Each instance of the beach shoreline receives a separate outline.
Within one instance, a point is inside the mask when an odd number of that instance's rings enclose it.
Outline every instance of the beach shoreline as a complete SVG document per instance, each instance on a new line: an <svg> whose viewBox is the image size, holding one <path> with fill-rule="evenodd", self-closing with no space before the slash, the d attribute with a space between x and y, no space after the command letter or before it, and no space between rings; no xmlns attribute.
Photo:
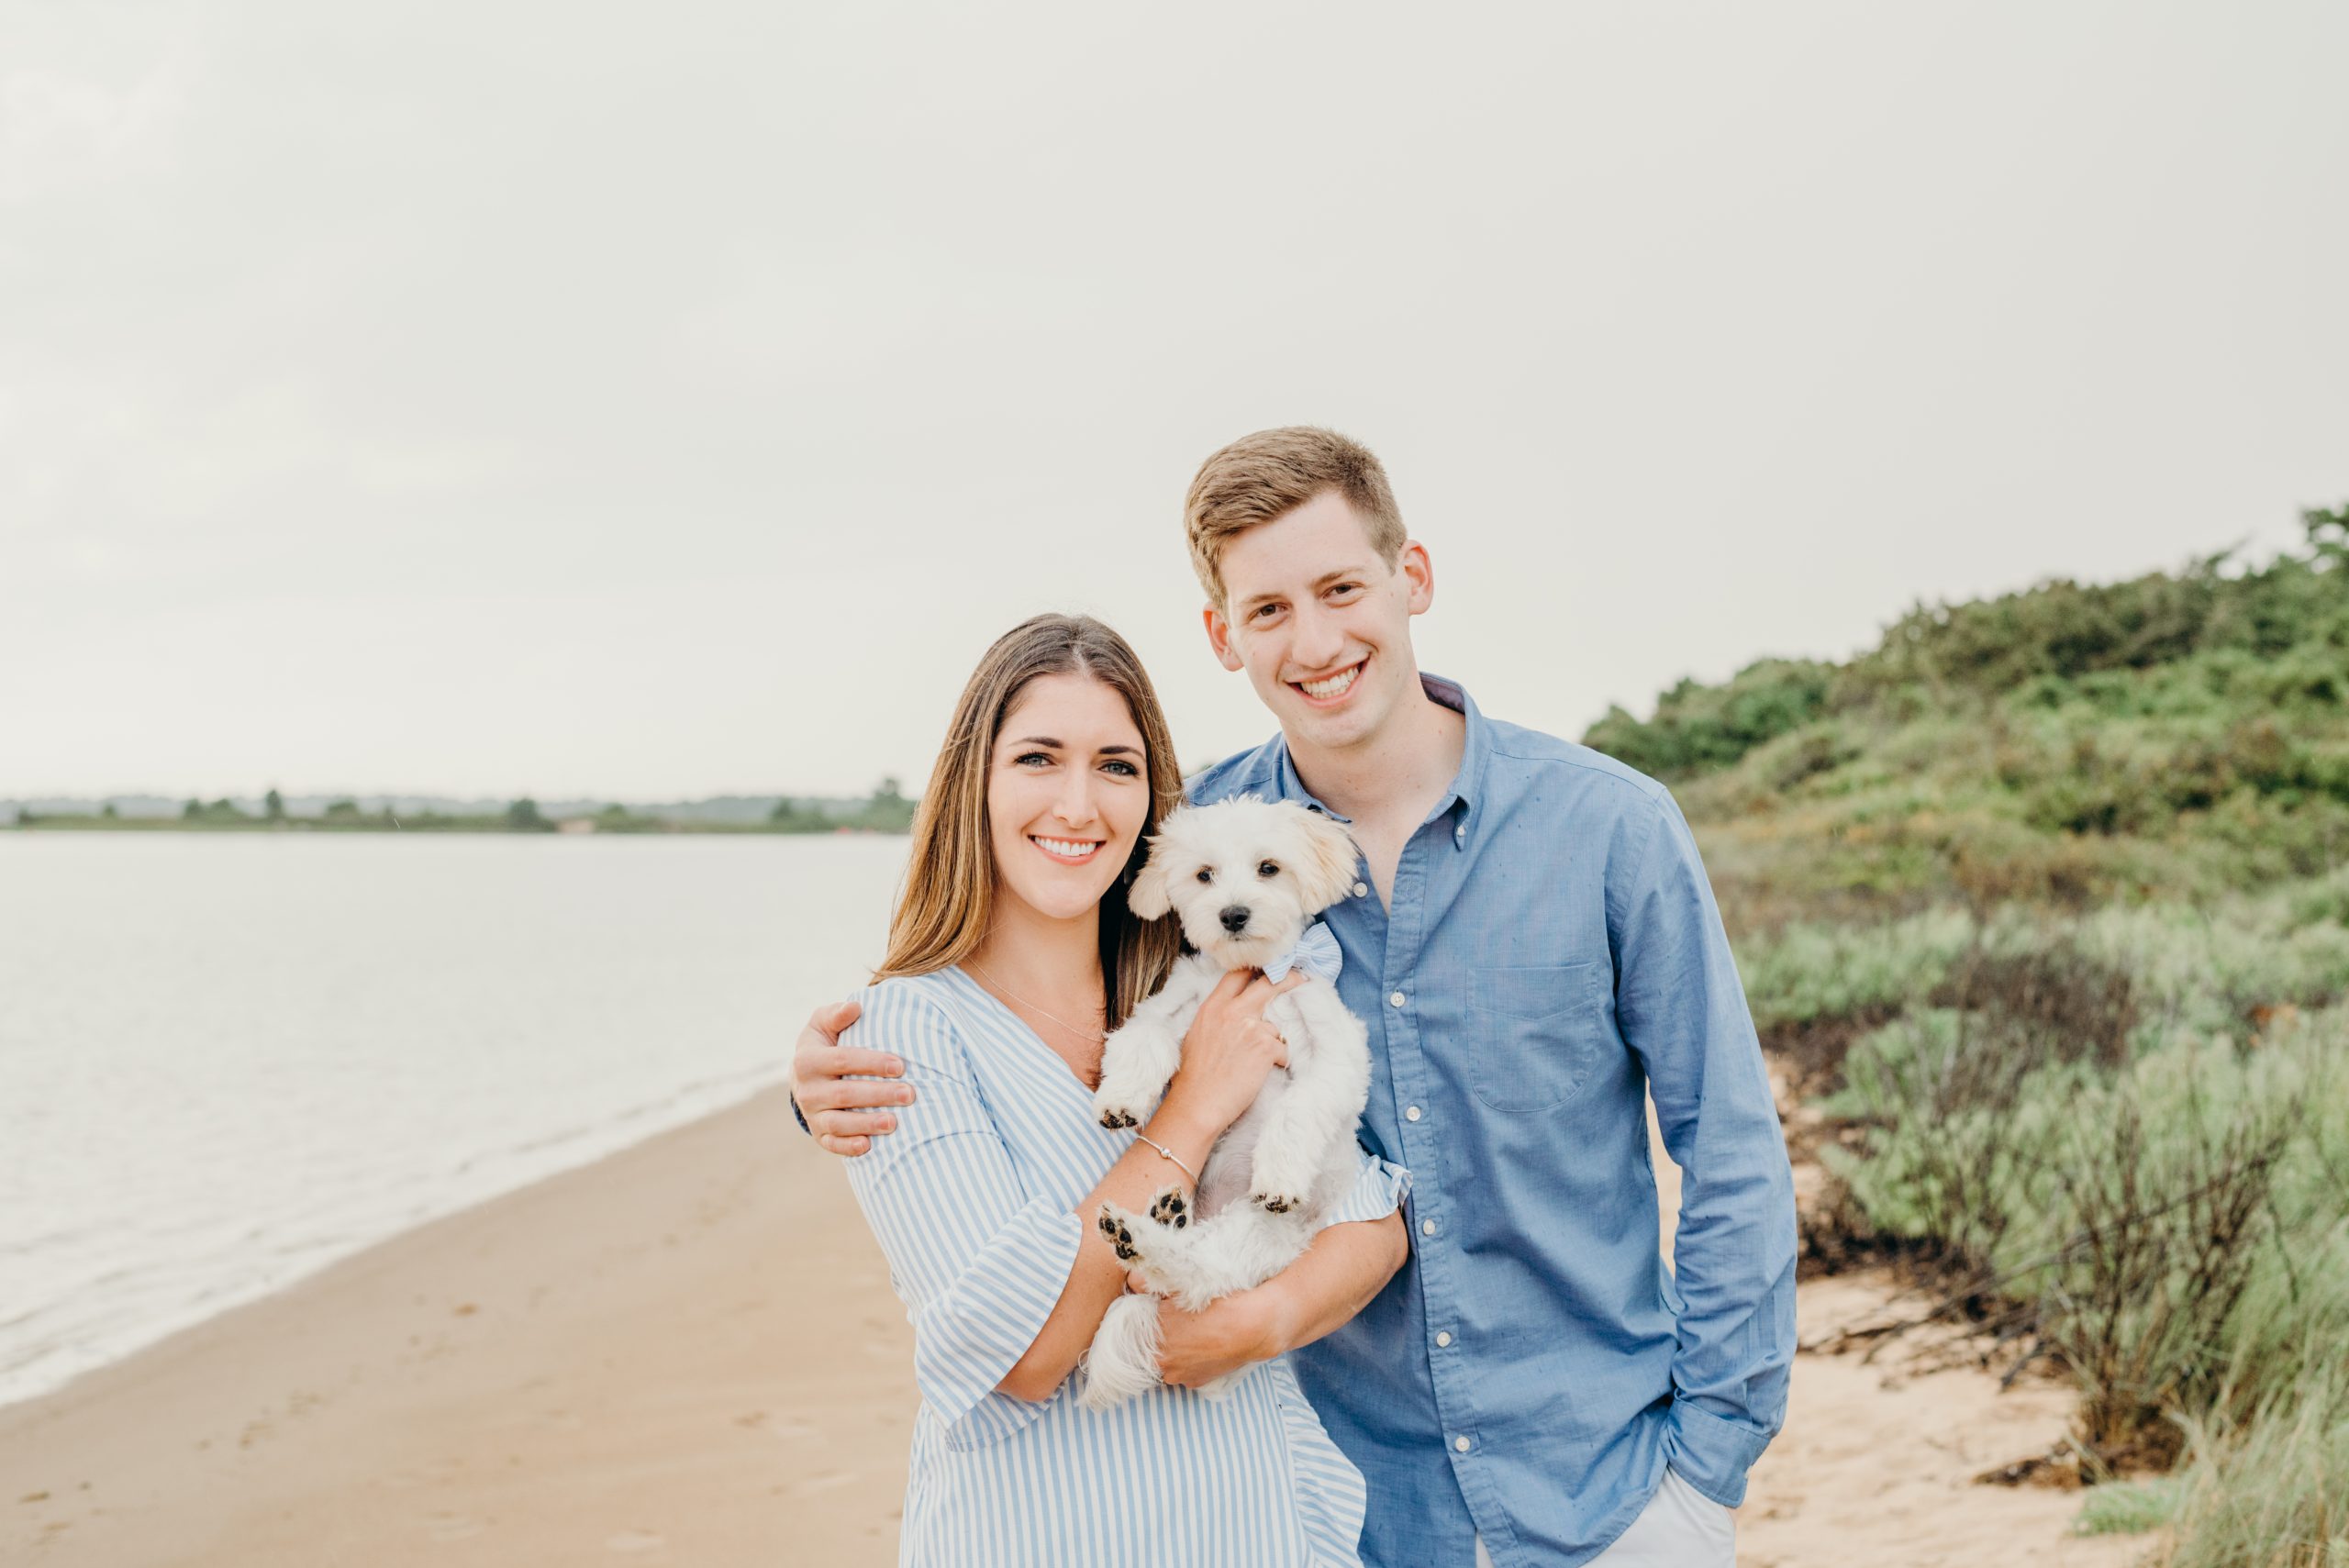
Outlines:
<svg viewBox="0 0 2349 1568"><path fill-rule="evenodd" d="M407 1232L27 1402L0 1409L1 1558L61 1565L401 1563L572 1562L607 1554L689 1562L890 1560L911 1415L910 1332L837 1169L794 1128L785 1097L774 1090Z"/></svg>
<svg viewBox="0 0 2349 1568"><path fill-rule="evenodd" d="M0 1414L0 1558L66 1568L311 1568L319 1563L510 1565L622 1559L659 1564L892 1563L916 1394L909 1328L835 1162L796 1129L784 1095L774 1090L405 1234ZM2067 1389L2028 1381L2003 1394L1990 1374L1805 1354L1798 1359L1789 1426L1760 1464L1740 1518L1741 1560L1752 1568L1884 1562L2117 1568L2142 1552L2143 1541L2066 1538L2076 1495L1972 1485L1975 1473L2054 1442L2072 1407ZM1892 1286L1852 1276L1802 1286L1804 1328L1883 1309Z"/></svg>

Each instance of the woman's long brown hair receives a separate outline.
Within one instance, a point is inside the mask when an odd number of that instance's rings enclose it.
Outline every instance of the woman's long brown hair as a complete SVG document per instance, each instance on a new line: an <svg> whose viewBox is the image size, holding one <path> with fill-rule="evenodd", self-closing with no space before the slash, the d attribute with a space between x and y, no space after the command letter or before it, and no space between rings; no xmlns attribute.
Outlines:
<svg viewBox="0 0 2349 1568"><path fill-rule="evenodd" d="M980 947L990 929L996 879L986 813L986 784L993 748L1007 717L1028 684L1043 675L1078 673L1100 682L1120 694L1143 740L1149 798L1146 821L1119 877L1102 896L1099 926L1107 1029L1115 1029L1163 983L1180 952L1180 930L1172 917L1143 921L1127 906L1126 889L1146 858L1148 838L1182 799L1182 783L1163 711L1137 655L1118 633L1092 617L1046 613L1020 623L991 645L964 688L915 817L910 862L876 978L928 973L962 962Z"/></svg>

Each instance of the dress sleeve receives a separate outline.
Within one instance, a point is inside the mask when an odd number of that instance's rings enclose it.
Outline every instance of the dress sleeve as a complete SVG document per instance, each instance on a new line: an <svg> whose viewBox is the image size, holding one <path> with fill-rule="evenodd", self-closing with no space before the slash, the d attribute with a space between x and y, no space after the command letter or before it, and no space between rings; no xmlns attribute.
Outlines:
<svg viewBox="0 0 2349 1568"><path fill-rule="evenodd" d="M1356 1142L1357 1170L1353 1184L1322 1219L1319 1229L1338 1224L1377 1220L1397 1210L1409 1192L1411 1173L1406 1167L1382 1160Z"/></svg>
<svg viewBox="0 0 2349 1568"><path fill-rule="evenodd" d="M852 1189L888 1260L893 1284L915 1329L915 1375L924 1401L945 1429L950 1448L971 1449L998 1440L1031 1421L1050 1402L1023 1402L996 1389L1038 1336L1064 1288L1082 1243L1082 1223L1063 1205L1024 1192L1000 1132L977 1092L961 1035L947 1012L907 984L885 983L867 995L862 1016L842 1042L896 1054L918 1097L897 1112L898 1128L846 1165Z"/></svg>

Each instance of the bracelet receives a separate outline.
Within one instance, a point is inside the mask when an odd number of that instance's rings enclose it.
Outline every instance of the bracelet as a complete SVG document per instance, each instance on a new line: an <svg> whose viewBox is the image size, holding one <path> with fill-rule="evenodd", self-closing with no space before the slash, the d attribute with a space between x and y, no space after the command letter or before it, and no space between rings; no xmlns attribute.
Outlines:
<svg viewBox="0 0 2349 1568"><path fill-rule="evenodd" d="M1139 1141L1151 1147L1190 1176L1196 1188L1199 1179L1196 1173L1167 1147L1144 1134L1137 1132L1135 1136Z"/></svg>

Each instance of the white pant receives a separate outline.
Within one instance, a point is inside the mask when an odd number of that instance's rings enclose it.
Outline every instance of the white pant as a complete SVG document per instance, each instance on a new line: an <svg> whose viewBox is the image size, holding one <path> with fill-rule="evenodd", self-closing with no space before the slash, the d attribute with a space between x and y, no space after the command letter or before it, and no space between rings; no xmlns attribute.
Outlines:
<svg viewBox="0 0 2349 1568"><path fill-rule="evenodd" d="M1730 1510L1704 1496L1668 1468L1660 1487L1632 1524L1589 1564L1587 1568L1734 1568L1734 1518ZM1495 1568L1480 1538L1476 1542L1475 1568Z"/></svg>

